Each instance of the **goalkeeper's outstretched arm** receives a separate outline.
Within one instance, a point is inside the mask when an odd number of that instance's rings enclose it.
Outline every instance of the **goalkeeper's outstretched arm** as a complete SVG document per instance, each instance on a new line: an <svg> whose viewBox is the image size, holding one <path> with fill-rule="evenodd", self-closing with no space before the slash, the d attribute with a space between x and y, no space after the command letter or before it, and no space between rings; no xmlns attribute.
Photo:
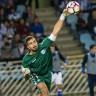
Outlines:
<svg viewBox="0 0 96 96"><path fill-rule="evenodd" d="M52 38L56 38L62 27L65 19L67 17L65 16L71 15L67 13L67 9L64 9L62 14L61 15L59 19L56 23L53 29L53 32L50 34L54 37Z"/></svg>

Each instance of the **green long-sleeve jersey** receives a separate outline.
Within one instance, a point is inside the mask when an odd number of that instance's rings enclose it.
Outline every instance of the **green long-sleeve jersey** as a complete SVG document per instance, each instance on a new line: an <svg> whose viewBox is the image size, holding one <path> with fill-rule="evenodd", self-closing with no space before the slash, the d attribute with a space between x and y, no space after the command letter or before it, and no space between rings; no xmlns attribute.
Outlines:
<svg viewBox="0 0 96 96"><path fill-rule="evenodd" d="M23 67L25 68L29 68L32 73L37 73L35 74L41 75L45 74L50 71L52 71L52 55L50 49L50 47L53 41L51 40L47 37L48 38L46 38L38 45L38 49L36 53L31 55L27 53L24 57L23 60Z"/></svg>

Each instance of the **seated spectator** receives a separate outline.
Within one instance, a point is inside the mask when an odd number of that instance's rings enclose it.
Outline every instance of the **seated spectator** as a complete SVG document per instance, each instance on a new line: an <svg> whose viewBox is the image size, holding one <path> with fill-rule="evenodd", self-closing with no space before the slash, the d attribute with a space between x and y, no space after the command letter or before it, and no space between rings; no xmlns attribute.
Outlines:
<svg viewBox="0 0 96 96"><path fill-rule="evenodd" d="M66 18L66 22L70 27L72 30L76 30L77 19L77 15L71 15Z"/></svg>
<svg viewBox="0 0 96 96"><path fill-rule="evenodd" d="M22 16L26 11L26 7L25 6L20 4L21 5L17 5L16 8L16 12L20 14Z"/></svg>
<svg viewBox="0 0 96 96"><path fill-rule="evenodd" d="M2 36L6 35L7 29L7 27L8 23L6 22L1 22L0 27L0 35Z"/></svg>
<svg viewBox="0 0 96 96"><path fill-rule="evenodd" d="M6 4L11 7L15 6L14 5L14 4L13 0L6 0Z"/></svg>
<svg viewBox="0 0 96 96"><path fill-rule="evenodd" d="M19 33L21 37L21 39L22 39L29 34L28 26L27 26L25 21L24 21L22 18L16 27L18 35Z"/></svg>
<svg viewBox="0 0 96 96"><path fill-rule="evenodd" d="M10 21L6 21L7 24L6 25L7 29L6 34L7 36L11 36L13 38L14 35L16 30L14 26L14 23L11 19Z"/></svg>
<svg viewBox="0 0 96 96"><path fill-rule="evenodd" d="M3 47L4 43L2 35L0 33L0 57L2 55L1 52L3 50L1 50Z"/></svg>
<svg viewBox="0 0 96 96"><path fill-rule="evenodd" d="M83 31L80 35L80 41L83 45L84 44L85 51L89 51L89 49L90 45L95 44L96 44L96 41L94 41L89 33L85 30L86 31Z"/></svg>
<svg viewBox="0 0 96 96"><path fill-rule="evenodd" d="M11 59L14 57L12 55L10 46L7 44L6 44L1 51L1 52L0 60L4 59L2 60Z"/></svg>
<svg viewBox="0 0 96 96"><path fill-rule="evenodd" d="M9 59L13 58L11 50L12 50L12 39L14 39L9 36L4 36L3 40L4 44L2 50L1 51L1 55L0 59L8 59L11 58Z"/></svg>
<svg viewBox="0 0 96 96"><path fill-rule="evenodd" d="M0 10L0 22L4 21L5 19L5 12L3 7L1 7Z"/></svg>
<svg viewBox="0 0 96 96"><path fill-rule="evenodd" d="M16 12L15 9L12 9L10 14L8 15L8 19L11 20L16 20L16 21L20 19L22 16L21 14Z"/></svg>
<svg viewBox="0 0 96 96"><path fill-rule="evenodd" d="M68 0L51 0L50 2L52 7L54 7L55 13L56 16L60 15L60 14L68 2Z"/></svg>
<svg viewBox="0 0 96 96"><path fill-rule="evenodd" d="M9 21L7 20L3 22L2 22L0 26L0 35L5 36L11 35L13 37L15 32L15 28L13 27L14 25L13 21Z"/></svg>
<svg viewBox="0 0 96 96"><path fill-rule="evenodd" d="M90 14L89 18L88 22L89 20L88 25L89 30L91 33L89 34L91 34L93 38L94 38L94 37L96 34L96 10L95 10Z"/></svg>
<svg viewBox="0 0 96 96"><path fill-rule="evenodd" d="M34 16L33 23L30 24L30 28L31 32L33 32L36 36L38 38L42 38L44 35L44 27L42 23L40 22L38 17L36 16L35 18Z"/></svg>
<svg viewBox="0 0 96 96"><path fill-rule="evenodd" d="M66 18L66 22L70 29L70 30L76 39L77 37L78 39L78 33L76 31L77 18L77 15L73 15L75 14L71 15Z"/></svg>
<svg viewBox="0 0 96 96"><path fill-rule="evenodd" d="M10 14L13 8L14 10L15 7L13 1L14 0L6 0L6 4L4 8L5 8L5 12L7 17L8 15L9 14Z"/></svg>
<svg viewBox="0 0 96 96"><path fill-rule="evenodd" d="M7 41L8 44L13 42L12 41L12 40L15 33L15 29L13 27L14 23L13 25L12 21L8 22L10 21L4 21L6 22L2 22L0 26L0 48L2 48L5 43L5 46ZM10 38L11 38L11 39L10 40Z"/></svg>
<svg viewBox="0 0 96 96"><path fill-rule="evenodd" d="M24 54L24 45L21 40L20 34L15 34L13 41L13 43L12 54L14 58L21 58Z"/></svg>
<svg viewBox="0 0 96 96"><path fill-rule="evenodd" d="M84 11L89 9L92 8L90 0L77 0L77 1L80 5L81 10L83 10ZM88 23L88 19L89 13L85 12L83 13L82 14L82 18L86 21L84 22Z"/></svg>
<svg viewBox="0 0 96 96"><path fill-rule="evenodd" d="M67 3L66 0L59 0L59 6L60 10L63 10Z"/></svg>
<svg viewBox="0 0 96 96"><path fill-rule="evenodd" d="M82 31L87 29L88 25L82 17L80 12L77 16L78 17L76 26L77 28L76 27L78 34L79 36L82 32Z"/></svg>
<svg viewBox="0 0 96 96"><path fill-rule="evenodd" d="M30 23L34 22L33 21L33 19L36 15L37 17L36 12L35 14L32 10L32 7L29 7L28 5L26 13L23 14L24 21L25 20L26 20Z"/></svg>
<svg viewBox="0 0 96 96"><path fill-rule="evenodd" d="M76 0L80 5L81 10L87 10L92 7L91 6L90 0Z"/></svg>

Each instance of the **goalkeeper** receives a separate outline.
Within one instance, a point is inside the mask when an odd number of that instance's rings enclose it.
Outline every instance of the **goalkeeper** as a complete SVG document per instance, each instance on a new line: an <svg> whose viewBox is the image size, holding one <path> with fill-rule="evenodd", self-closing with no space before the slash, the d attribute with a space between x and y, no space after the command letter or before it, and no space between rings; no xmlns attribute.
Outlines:
<svg viewBox="0 0 96 96"><path fill-rule="evenodd" d="M52 55L50 49L50 47L52 44L56 39L63 25L64 21L66 17L67 16L71 14L67 13L66 9L65 8L59 19L55 25L52 33L39 44L38 43L35 37L33 36L28 36L25 38L26 46L28 50L28 53L24 56L23 61L23 67L25 68L29 68L30 72L30 77L32 81L32 82L40 91L38 95L39 96L48 96L49 94L51 83L51 79L52 63ZM24 76L26 77L28 73L29 72L23 71Z"/></svg>

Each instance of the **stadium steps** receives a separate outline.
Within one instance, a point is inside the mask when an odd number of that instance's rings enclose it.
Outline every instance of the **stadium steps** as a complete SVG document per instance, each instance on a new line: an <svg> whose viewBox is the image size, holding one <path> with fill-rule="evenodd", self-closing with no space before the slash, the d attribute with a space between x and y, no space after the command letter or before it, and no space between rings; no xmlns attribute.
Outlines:
<svg viewBox="0 0 96 96"><path fill-rule="evenodd" d="M88 0L92 3L96 3L96 0Z"/></svg>
<svg viewBox="0 0 96 96"><path fill-rule="evenodd" d="M36 88L37 87L33 87L32 82L29 80L24 80L21 70L21 62L16 62L11 61L7 62L3 62L1 63L0 61L1 66L0 67L0 73L2 77L3 75L3 78L0 78L1 81L0 86L0 96L37 96L36 93L37 93ZM63 82L64 82L63 86L63 90L64 96L89 96L87 95L88 93L88 83L85 81L87 80L87 76L83 76L81 73L80 67L81 65L81 61L74 60L76 61L72 61L69 63L73 66L70 68L64 68L64 71L62 68L63 78ZM56 88L52 83L52 87L51 91L50 96L57 96L56 93ZM95 91L96 93L96 89L95 87Z"/></svg>
<svg viewBox="0 0 96 96"><path fill-rule="evenodd" d="M59 35L56 42L63 55L66 55L70 60L74 59L74 60L78 58L78 60L82 58L83 54L83 50L79 44L79 41L74 39L74 36L70 33L68 28L65 26L64 25L60 33L59 34ZM36 10L37 15L40 17L40 21L44 24L45 31L45 35L48 35L52 32L54 25L58 19L59 18L55 16L54 11L52 8L42 8L38 10Z"/></svg>

